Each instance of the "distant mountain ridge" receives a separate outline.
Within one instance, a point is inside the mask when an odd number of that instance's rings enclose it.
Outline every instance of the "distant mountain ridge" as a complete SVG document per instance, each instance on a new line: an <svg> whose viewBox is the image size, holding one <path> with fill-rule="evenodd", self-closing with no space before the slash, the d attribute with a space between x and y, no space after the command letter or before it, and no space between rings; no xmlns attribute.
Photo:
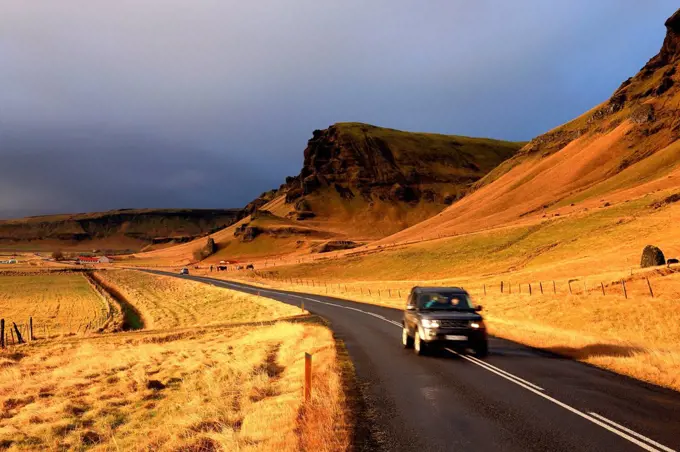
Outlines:
<svg viewBox="0 0 680 452"><path fill-rule="evenodd" d="M138 250L148 245L186 242L228 226L239 220L243 214L242 209L120 209L105 212L36 216L17 219L0 221L0 247L19 243L25 246L43 247L96 247L103 246L113 249L125 249Z"/></svg>

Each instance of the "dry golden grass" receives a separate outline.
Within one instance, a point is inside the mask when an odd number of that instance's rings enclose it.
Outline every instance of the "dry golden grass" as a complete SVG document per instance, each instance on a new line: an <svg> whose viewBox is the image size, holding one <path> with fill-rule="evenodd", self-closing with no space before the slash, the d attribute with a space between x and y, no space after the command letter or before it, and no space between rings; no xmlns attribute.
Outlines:
<svg viewBox="0 0 680 452"><path fill-rule="evenodd" d="M169 328L194 325L207 325L227 322L232 323L260 321L266 321L298 315L300 311L294 307L263 298L250 296L189 280L181 280L173 277L161 276L129 270L98 272L99 277L125 297L141 314L145 329Z"/></svg>
<svg viewBox="0 0 680 452"><path fill-rule="evenodd" d="M595 295L533 296L513 294L513 295L478 297L478 301L484 305L486 318L492 334L535 347L545 349L648 382L680 391L680 307L675 299L663 299L638 296L627 300L622 297Z"/></svg>
<svg viewBox="0 0 680 452"><path fill-rule="evenodd" d="M14 450L175 450L196 451L211 450L298 451L311 444L310 450L343 450L348 447L349 435L334 342L328 329L317 324L280 322L269 326L225 326L163 331L123 333L50 342L38 342L3 352L0 374L0 398L3 407L0 434L2 446ZM314 389L312 402L305 406L302 401L303 363L304 352L314 353Z"/></svg>
<svg viewBox="0 0 680 452"><path fill-rule="evenodd" d="M5 319L7 326L15 322L22 325L28 324L29 317L33 317L35 335L41 338L45 333L45 326L49 335L83 332L88 325L92 328L105 322L109 308L108 303L92 289L83 275L74 273L55 274L43 273L44 274L8 275L0 276L0 317Z"/></svg>
<svg viewBox="0 0 680 452"><path fill-rule="evenodd" d="M181 450L185 451L238 450L258 451L347 450L352 430L343 391L343 378L332 333L315 318L303 315L299 309L266 299L189 281L129 271L108 271L103 276L141 310L153 329L129 332L41 340L0 351L0 448L15 450ZM313 396L310 403L303 403L304 352L313 353ZM296 317L294 322L279 319Z"/></svg>

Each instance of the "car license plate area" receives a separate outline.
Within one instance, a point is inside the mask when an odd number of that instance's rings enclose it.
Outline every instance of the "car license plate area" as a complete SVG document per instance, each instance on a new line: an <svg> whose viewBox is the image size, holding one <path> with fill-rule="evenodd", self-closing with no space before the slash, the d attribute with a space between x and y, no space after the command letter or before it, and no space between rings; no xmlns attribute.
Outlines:
<svg viewBox="0 0 680 452"><path fill-rule="evenodd" d="M469 338L467 336L463 335L445 335L445 339L447 340L456 341L465 341Z"/></svg>

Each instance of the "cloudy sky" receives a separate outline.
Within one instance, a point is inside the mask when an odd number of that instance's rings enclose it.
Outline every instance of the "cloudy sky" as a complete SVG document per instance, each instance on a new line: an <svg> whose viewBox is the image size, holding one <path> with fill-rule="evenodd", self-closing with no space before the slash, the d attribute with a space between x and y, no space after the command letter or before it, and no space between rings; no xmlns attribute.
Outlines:
<svg viewBox="0 0 680 452"><path fill-rule="evenodd" d="M659 50L665 31L662 23L677 9L677 0L476 0L252 0L70 0L48 1L2 0L0 4L0 218L42 213L75 212L135 207L238 207L299 171L304 147L313 130L341 121L361 121L400 129L526 140L566 121L609 97L614 89Z"/></svg>

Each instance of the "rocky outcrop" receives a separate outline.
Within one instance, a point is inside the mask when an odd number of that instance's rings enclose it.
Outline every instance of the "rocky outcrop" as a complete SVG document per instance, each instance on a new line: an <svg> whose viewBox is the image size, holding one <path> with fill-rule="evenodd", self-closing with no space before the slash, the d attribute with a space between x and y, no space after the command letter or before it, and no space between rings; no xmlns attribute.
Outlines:
<svg viewBox="0 0 680 452"><path fill-rule="evenodd" d="M362 246L362 243L352 241L340 240L333 240L325 243L313 249L314 252L323 253L351 249Z"/></svg>
<svg viewBox="0 0 680 452"><path fill-rule="evenodd" d="M664 22L667 32L662 47L659 53L649 61L643 69L643 72L653 72L657 69L666 65L676 62L680 57L680 9Z"/></svg>
<svg viewBox="0 0 680 452"><path fill-rule="evenodd" d="M234 232L234 236L242 242L250 242L252 241L263 232L261 228L255 226L251 226L247 223L236 228Z"/></svg>
<svg viewBox="0 0 680 452"><path fill-rule="evenodd" d="M356 123L340 123L323 130L315 130L304 152L303 168L298 176L287 178L281 193L285 192L286 202L295 205L295 217L308 218L314 215L309 206L300 203L308 196L327 189L348 201L359 197L370 203L374 200L409 203L427 202L445 204L447 194L464 190L519 148L519 144L431 134L417 134ZM482 163L476 159L482 154L490 158ZM447 193L442 192L448 183Z"/></svg>
<svg viewBox="0 0 680 452"><path fill-rule="evenodd" d="M651 245L647 245L642 252L641 263L640 265L642 268L656 266L665 265L666 263L665 257L663 253L658 247Z"/></svg>

